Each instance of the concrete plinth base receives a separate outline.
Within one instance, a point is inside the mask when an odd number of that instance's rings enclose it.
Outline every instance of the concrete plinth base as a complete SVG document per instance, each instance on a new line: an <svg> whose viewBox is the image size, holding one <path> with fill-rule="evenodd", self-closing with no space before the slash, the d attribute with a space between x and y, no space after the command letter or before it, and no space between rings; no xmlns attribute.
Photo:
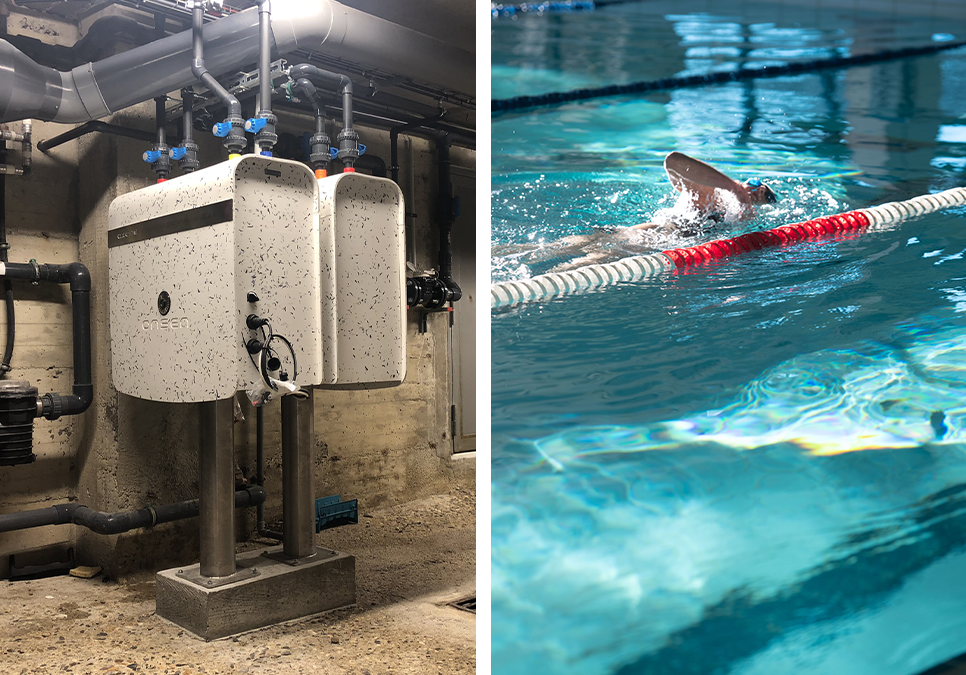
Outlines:
<svg viewBox="0 0 966 675"><path fill-rule="evenodd" d="M199 585L199 565L160 571L156 577L156 609L158 615L175 623L201 638L208 641L354 604L355 600L355 557L317 547L315 557L293 561L284 560L279 547L262 552L256 551L237 556L238 580L206 587L204 580Z"/></svg>

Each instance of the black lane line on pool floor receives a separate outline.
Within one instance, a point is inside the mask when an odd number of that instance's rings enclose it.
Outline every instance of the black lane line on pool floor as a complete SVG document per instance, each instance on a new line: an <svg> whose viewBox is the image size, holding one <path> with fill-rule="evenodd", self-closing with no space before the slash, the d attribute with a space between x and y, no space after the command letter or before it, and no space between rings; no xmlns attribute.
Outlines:
<svg viewBox="0 0 966 675"><path fill-rule="evenodd" d="M676 76L661 79L562 92L552 92L540 95L491 100L492 116L511 111L557 106L572 102L663 90L695 87L812 72L825 69L839 69L892 60L906 59L958 48L966 45L966 41L959 41L852 56L789 63L776 66L763 66L759 68L742 68L730 71L720 71L702 75Z"/></svg>

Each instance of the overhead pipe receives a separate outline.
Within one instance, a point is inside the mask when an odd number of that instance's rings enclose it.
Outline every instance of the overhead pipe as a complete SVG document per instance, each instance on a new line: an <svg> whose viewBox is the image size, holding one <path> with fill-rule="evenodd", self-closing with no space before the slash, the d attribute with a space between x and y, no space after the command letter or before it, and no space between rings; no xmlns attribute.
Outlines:
<svg viewBox="0 0 966 675"><path fill-rule="evenodd" d="M224 138L224 146L229 150L229 157L240 155L247 145L247 140L244 133L245 120L241 117L241 106L237 98L225 89L207 69L204 60L204 40L203 31L204 7L201 0L194 0L192 12L192 74L213 93L220 98L227 108L227 115L224 121L214 126L213 134Z"/></svg>
<svg viewBox="0 0 966 675"><path fill-rule="evenodd" d="M65 72L39 65L4 40L0 42L0 122L30 118L63 123L80 123L99 118L116 111L191 84L195 80L193 55L193 29ZM300 48L335 55L348 61L380 68L392 63L395 71L428 83L459 92L473 92L475 87L475 54L330 0L275 0L270 23L277 54L287 54ZM203 27L206 71L222 74L259 58L258 9L251 8L214 21Z"/></svg>
<svg viewBox="0 0 966 675"><path fill-rule="evenodd" d="M73 502L50 507L9 514L0 514L0 533L53 525L74 524L85 527L98 534L115 535L136 529L149 528L159 524L199 517L199 500L195 499L168 505L150 506L134 511L112 513L97 511ZM258 486L250 486L234 492L234 505L236 509L264 504L266 497L264 490Z"/></svg>
<svg viewBox="0 0 966 675"><path fill-rule="evenodd" d="M353 83L347 75L332 72L307 63L303 63L292 66L286 71L290 78L297 82L302 79L325 81L341 88L341 93L343 105L343 128L338 135L337 140L339 145L337 157L344 165L344 172L350 173L355 171L354 166L355 162L364 150L360 151L359 136L353 127Z"/></svg>

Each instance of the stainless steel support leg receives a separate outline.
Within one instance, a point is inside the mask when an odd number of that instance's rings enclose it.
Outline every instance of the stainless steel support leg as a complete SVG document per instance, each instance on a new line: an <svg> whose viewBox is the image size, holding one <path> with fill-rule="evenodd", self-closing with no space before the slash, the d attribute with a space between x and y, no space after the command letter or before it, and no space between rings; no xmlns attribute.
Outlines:
<svg viewBox="0 0 966 675"><path fill-rule="evenodd" d="M315 502L313 481L314 467L314 401L313 390L308 389L308 399L300 399L293 396L283 396L281 403L283 506L284 537L283 544L283 555L295 558L315 554Z"/></svg>
<svg viewBox="0 0 966 675"><path fill-rule="evenodd" d="M201 403L200 426L200 572L203 577L223 577L235 574L234 490L233 399Z"/></svg>

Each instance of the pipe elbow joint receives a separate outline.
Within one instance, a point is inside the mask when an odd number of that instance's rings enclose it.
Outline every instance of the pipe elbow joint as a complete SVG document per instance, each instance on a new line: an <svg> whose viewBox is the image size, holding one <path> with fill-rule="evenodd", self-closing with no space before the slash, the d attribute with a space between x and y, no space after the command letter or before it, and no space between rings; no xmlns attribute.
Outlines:
<svg viewBox="0 0 966 675"><path fill-rule="evenodd" d="M49 420L55 420L64 415L74 415L84 413L90 406L93 399L93 384L74 384L74 393L69 395L49 394L40 397L39 416Z"/></svg>
<svg viewBox="0 0 966 675"><path fill-rule="evenodd" d="M85 291L90 292L91 288L91 276L87 267L83 263L77 262L73 262L68 267L69 286L71 291Z"/></svg>
<svg viewBox="0 0 966 675"><path fill-rule="evenodd" d="M458 284L451 278L446 280L446 284L449 292L449 298L450 302L456 302L460 300L462 296L462 291Z"/></svg>

